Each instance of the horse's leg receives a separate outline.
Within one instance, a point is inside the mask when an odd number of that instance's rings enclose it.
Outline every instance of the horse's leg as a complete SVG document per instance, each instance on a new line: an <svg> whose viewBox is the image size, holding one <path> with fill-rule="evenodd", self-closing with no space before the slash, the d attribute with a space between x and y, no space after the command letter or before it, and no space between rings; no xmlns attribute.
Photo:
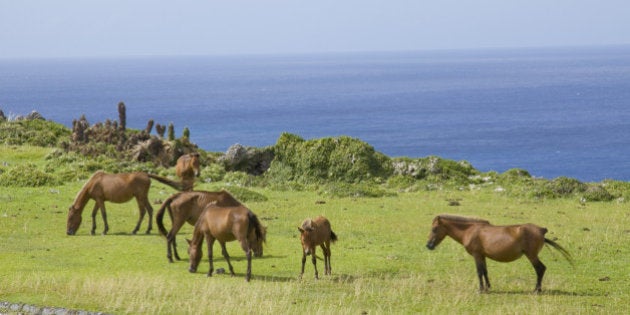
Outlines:
<svg viewBox="0 0 630 315"><path fill-rule="evenodd" d="M132 233L133 234L135 235L139 229L141 225L141 223L144 217L146 212L146 208L143 205L143 204L138 197L136 197L137 205L138 203L139 213L139 218L137 223Z"/></svg>
<svg viewBox="0 0 630 315"><path fill-rule="evenodd" d="M95 235L96 225L95 217L96 217L97 212L99 209L99 203L100 202L96 201L91 215L92 221L91 235Z"/></svg>
<svg viewBox="0 0 630 315"><path fill-rule="evenodd" d="M106 235L109 229L108 221L107 220L107 216L106 211L105 204L104 201L101 205L101 210L102 218L104 222L104 229L102 234L105 235Z"/></svg>
<svg viewBox="0 0 630 315"><path fill-rule="evenodd" d="M303 254L302 260L300 279L301 279L304 273L305 269L306 258L306 254L304 250L302 250L302 254Z"/></svg>
<svg viewBox="0 0 630 315"><path fill-rule="evenodd" d="M318 273L316 263L316 247L313 247L312 250L311 254L312 256L312 263L314 267L315 273L315 279L318 279Z"/></svg>
<svg viewBox="0 0 630 315"><path fill-rule="evenodd" d="M236 276L235 275L233 268L233 267L230 262L230 258L228 253L226 249L226 243L221 241L218 243L220 243L222 250L222 254L228 264L230 272L232 276Z"/></svg>
<svg viewBox="0 0 630 315"><path fill-rule="evenodd" d="M206 236L208 253L209 263L210 267L207 276L210 277L211 277L213 272L213 246L215 239L211 235L207 234Z"/></svg>
<svg viewBox="0 0 630 315"><path fill-rule="evenodd" d="M247 268L246 281L248 281L249 282L251 278L251 268L252 252L251 248L248 248L246 252L247 262Z"/></svg>
<svg viewBox="0 0 630 315"><path fill-rule="evenodd" d="M475 261L479 280L479 289L480 293L483 293L488 291L490 287L490 284L488 278L487 271L487 267L485 257L481 256L482 257L475 257ZM486 286L484 287L484 278Z"/></svg>
<svg viewBox="0 0 630 315"><path fill-rule="evenodd" d="M330 256L329 247L325 246L327 245L326 242L325 242L320 245L320 246L322 249L324 257L325 271L324 269L325 275L330 275Z"/></svg>
<svg viewBox="0 0 630 315"><path fill-rule="evenodd" d="M148 227L146 233L146 234L150 234L150 232L152 229L152 225L153 209L147 197L144 202L145 204L146 210L148 214Z"/></svg>
<svg viewBox="0 0 630 315"><path fill-rule="evenodd" d="M546 266L536 257L530 258L528 257L534 268L536 272L537 276L537 281L536 286L534 291L535 293L539 293L541 292L541 288L542 280L546 270Z"/></svg>
<svg viewBox="0 0 630 315"><path fill-rule="evenodd" d="M177 218L173 218L173 224L171 229L167 235L167 245L168 243L167 252L167 256L172 263L171 249L172 247L173 253L174 255L177 260L181 260L179 255L178 254L176 246L176 236L178 232L181 228L185 222L185 221Z"/></svg>

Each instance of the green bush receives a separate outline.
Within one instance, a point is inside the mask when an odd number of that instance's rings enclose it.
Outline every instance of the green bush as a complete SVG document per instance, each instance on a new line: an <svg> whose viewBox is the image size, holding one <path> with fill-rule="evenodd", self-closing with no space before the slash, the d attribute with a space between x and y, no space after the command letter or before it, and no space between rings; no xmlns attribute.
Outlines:
<svg viewBox="0 0 630 315"><path fill-rule="evenodd" d="M30 145L44 147L53 147L57 145L64 139L68 138L71 132L68 128L60 124L50 121L36 119L34 120L4 121L0 123L0 142L9 145Z"/></svg>
<svg viewBox="0 0 630 315"><path fill-rule="evenodd" d="M255 186L258 182L255 176L248 174L244 172L237 171L233 172L227 172L222 180L229 185L234 186L239 186L248 187Z"/></svg>
<svg viewBox="0 0 630 315"><path fill-rule="evenodd" d="M259 193L242 187L233 186L229 186L223 189L227 190L231 194L238 200L244 203L251 202L263 202L268 200L267 197Z"/></svg>
<svg viewBox="0 0 630 315"><path fill-rule="evenodd" d="M389 177L386 183L386 187L390 189L394 189L400 191L404 191L409 192L418 190L417 180L413 177L408 175L394 175Z"/></svg>
<svg viewBox="0 0 630 315"><path fill-rule="evenodd" d="M367 183L355 183L335 182L331 182L326 184L318 190L319 194L328 196L341 198L348 197L371 197L375 198L379 197L396 195L384 190L375 185Z"/></svg>
<svg viewBox="0 0 630 315"><path fill-rule="evenodd" d="M19 164L14 167L8 169L0 175L0 186L27 187L51 186L60 184L59 179L51 174L38 169L36 165L31 163L22 163L24 164Z"/></svg>
<svg viewBox="0 0 630 315"><path fill-rule="evenodd" d="M615 197L610 193L602 185L596 184L589 184L586 189L583 193L583 198L587 201L612 201Z"/></svg>
<svg viewBox="0 0 630 315"><path fill-rule="evenodd" d="M425 179L431 182L451 182L451 184L467 184L472 183L470 176L480 174L468 161L456 161L444 159L436 156L429 156L427 157L414 159L405 157L393 159L393 173L397 175L406 175L421 180Z"/></svg>
<svg viewBox="0 0 630 315"><path fill-rule="evenodd" d="M559 177L552 180L543 180L533 181L530 189L532 197L539 198L561 198L574 196L587 190L587 185L576 179L565 177Z"/></svg>
<svg viewBox="0 0 630 315"><path fill-rule="evenodd" d="M201 171L201 178L205 181L216 182L221 181L225 178L226 172L223 166L215 163L213 163L204 167Z"/></svg>
<svg viewBox="0 0 630 315"><path fill-rule="evenodd" d="M304 183L320 183L330 181L341 181L351 183L356 183L368 180L375 181L382 181L391 175L393 171L390 158L376 151L368 144L357 139L345 136L334 138L324 138L306 141L298 136L283 132L274 147L275 158L272 163L267 176L281 175L286 176L283 180L294 180Z"/></svg>

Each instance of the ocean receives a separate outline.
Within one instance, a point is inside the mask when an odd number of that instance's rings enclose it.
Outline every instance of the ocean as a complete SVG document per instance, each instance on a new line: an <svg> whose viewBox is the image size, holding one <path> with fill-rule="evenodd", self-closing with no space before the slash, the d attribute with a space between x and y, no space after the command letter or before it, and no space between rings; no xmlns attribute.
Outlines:
<svg viewBox="0 0 630 315"><path fill-rule="evenodd" d="M550 179L565 176L587 181L610 179L630 181L630 46L592 47L405 52L344 53L309 55L259 55L47 59L0 59L0 108L9 117L27 114L34 110L51 120L71 126L73 120L84 114L90 123L118 119L117 104L122 100L127 106L127 127L143 129L150 118L161 124L173 123L178 137L184 127L189 127L192 141L204 150L222 152L235 143L260 147L274 144L282 132L294 133L306 139L345 135L361 139L388 156L424 157L430 155L456 160L468 160L478 170L502 172L512 168L527 169L532 175Z"/></svg>

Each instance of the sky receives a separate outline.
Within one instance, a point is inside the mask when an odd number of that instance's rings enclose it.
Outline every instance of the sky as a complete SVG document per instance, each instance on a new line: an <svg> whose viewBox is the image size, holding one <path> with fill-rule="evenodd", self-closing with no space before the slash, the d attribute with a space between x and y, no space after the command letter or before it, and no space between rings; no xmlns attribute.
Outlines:
<svg viewBox="0 0 630 315"><path fill-rule="evenodd" d="M0 0L0 58L133 56L162 55L282 54L369 51L396 51L612 45L630 45L630 0L435 0L431 1L417 0L226 0L222 1L206 0Z"/></svg>

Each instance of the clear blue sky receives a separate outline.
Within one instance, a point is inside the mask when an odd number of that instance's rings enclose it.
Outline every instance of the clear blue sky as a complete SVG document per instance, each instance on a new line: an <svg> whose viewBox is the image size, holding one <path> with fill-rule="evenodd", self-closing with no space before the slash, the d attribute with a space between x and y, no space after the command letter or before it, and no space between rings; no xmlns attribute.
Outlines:
<svg viewBox="0 0 630 315"><path fill-rule="evenodd" d="M381 1L363 0L180 0L0 0L0 57L61 57L84 56L223 54L296 53L320 52L418 50L557 46L630 44L630 0L430 0L385 0Z"/></svg>

